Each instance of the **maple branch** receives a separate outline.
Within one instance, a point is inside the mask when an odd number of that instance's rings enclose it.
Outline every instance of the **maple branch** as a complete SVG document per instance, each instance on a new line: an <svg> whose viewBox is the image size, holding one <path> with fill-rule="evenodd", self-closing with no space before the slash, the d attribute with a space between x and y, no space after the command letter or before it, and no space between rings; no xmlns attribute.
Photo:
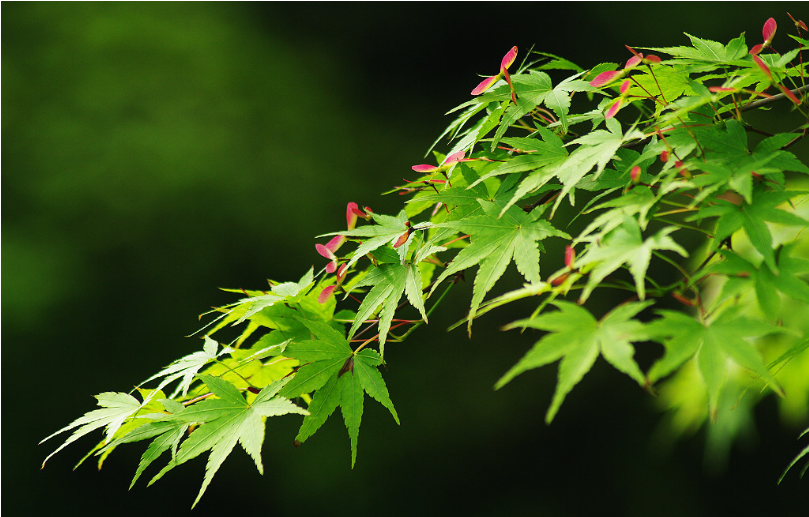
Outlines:
<svg viewBox="0 0 809 517"><path fill-rule="evenodd" d="M779 93L771 97L752 102L748 104L741 107L741 111L746 111L760 107L775 102L788 98L785 93ZM809 90L809 84L789 91L796 95L804 92Z"/></svg>

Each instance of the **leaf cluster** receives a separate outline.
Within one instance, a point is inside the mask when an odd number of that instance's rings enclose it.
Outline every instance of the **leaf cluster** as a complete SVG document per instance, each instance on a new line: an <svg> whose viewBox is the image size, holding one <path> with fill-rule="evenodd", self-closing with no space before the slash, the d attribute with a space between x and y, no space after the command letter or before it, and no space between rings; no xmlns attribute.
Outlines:
<svg viewBox="0 0 809 517"><path fill-rule="evenodd" d="M689 380L691 399L672 397L674 411L699 399L697 420L719 418L722 398L748 391L784 393L784 384L809 391L809 375L788 366L806 359L809 307L806 175L809 169L792 151L809 130L803 52L809 49L802 38L790 52L750 54L743 34L726 44L689 36L690 46L640 49L665 56L634 54L622 71L607 62L586 70L556 56L531 52L519 69L449 112L454 118L434 145L444 141L448 154L434 153L438 166L415 166L416 178L395 190L409 198L395 217L348 205L348 229L328 233L333 264L316 274L311 269L297 282L271 283L267 291L232 290L246 297L215 311L216 317L205 328L203 349L178 360L142 383L140 400L127 393L98 394L100 406L56 433L74 432L54 453L87 433L105 428L105 439L92 451L102 460L119 444L151 439L134 479L168 449L171 460L151 481L204 452L210 452L199 500L221 464L239 442L262 473L260 452L267 417L293 413L305 415L294 442L300 445L316 433L339 406L347 429L354 466L366 393L399 420L381 373L387 344L400 342L424 325L452 287L469 278L472 292L464 323L471 337L474 320L519 300L536 302L534 311L504 328L539 333L536 343L494 386L501 390L516 376L559 361L557 386L545 419L551 423L569 393L595 365L598 357L653 394L681 383L687 370L697 371ZM792 103L789 117L775 130L757 125L750 113L768 109L775 102ZM635 360L636 348L654 341L666 351L646 368ZM622 293L623 301L612 307L594 304L596 290ZM210 336L233 325L243 329L237 338L223 347ZM504 279L512 267L523 285Z"/></svg>

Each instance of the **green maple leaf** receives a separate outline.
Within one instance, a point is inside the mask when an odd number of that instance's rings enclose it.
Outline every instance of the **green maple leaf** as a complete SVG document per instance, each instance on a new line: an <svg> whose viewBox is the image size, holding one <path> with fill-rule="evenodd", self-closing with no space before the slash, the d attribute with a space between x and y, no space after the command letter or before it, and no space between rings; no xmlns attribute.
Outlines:
<svg viewBox="0 0 809 517"><path fill-rule="evenodd" d="M262 389L250 404L238 389L227 381L206 375L199 376L217 398L208 398L167 417L165 421L177 424L200 424L180 446L175 457L148 483L151 485L171 469L210 450L206 468L206 473L200 490L192 506L196 505L204 493L215 474L237 443L251 456L259 472L264 473L260 455L265 431L264 418L292 413L308 415L308 411L304 410L283 397L276 396L286 383L286 380L277 381ZM155 450L168 447L172 441L167 438Z"/></svg>
<svg viewBox="0 0 809 517"><path fill-rule="evenodd" d="M779 479L778 481L779 485L781 482L792 467L796 465L802 458L809 456L809 445L807 445L790 463L786 468L784 472ZM809 461L804 466L800 473L801 478L809 469ZM809 434L809 428L805 429L799 437L799 439L808 434Z"/></svg>
<svg viewBox="0 0 809 517"><path fill-rule="evenodd" d="M372 349L352 350L347 340L337 331L323 323L304 321L316 339L288 344L285 354L306 364L300 368L292 379L281 392L281 396L292 397L315 391L308 409L309 413L303 422L296 439L297 443L302 443L319 429L339 405L351 440L352 458L352 469L356 460L358 435L363 409L364 392L375 399L390 411L398 425L399 420L378 367L382 362L380 355Z"/></svg>
<svg viewBox="0 0 809 517"><path fill-rule="evenodd" d="M753 152L748 151L747 133L742 125L734 119L725 122L724 126L711 126L707 128L695 128L695 132L705 153L703 159L695 159L688 161L686 165L692 170L701 170L707 173L691 180L694 186L700 187L701 193L695 197L693 205L721 188L730 188L743 196L747 204L752 204L753 184L753 172L760 176L772 175L783 184L783 171L809 172L809 169L790 153L779 149L794 139L794 134L781 134L770 137L759 143Z"/></svg>
<svg viewBox="0 0 809 517"><path fill-rule="evenodd" d="M632 342L647 340L643 324L632 318L652 302L633 302L617 307L598 321L584 308L566 301L550 302L560 310L512 323L507 328L528 327L548 331L521 360L497 381L494 389L499 389L518 375L528 370L538 368L562 359L559 368L557 385L551 405L546 414L546 423L551 422L567 395L591 368L599 354L617 369L644 386L645 378L633 358L634 352Z"/></svg>
<svg viewBox="0 0 809 517"><path fill-rule="evenodd" d="M142 385L161 377L165 377L154 391L162 390L167 385L176 380L182 379L170 397L171 399L181 392L181 397L185 397L191 384L195 377L202 367L215 360L220 356L231 353L234 350L227 346L217 353L218 347L218 343L206 335L204 338L205 343L202 351L195 352L175 361L160 372L145 380Z"/></svg>
<svg viewBox="0 0 809 517"><path fill-rule="evenodd" d="M487 106L487 114L476 122L453 147L446 155L450 155L460 151L467 151L475 144L501 123L501 119L509 106L511 105L510 96L506 94L506 100L503 100L498 103L493 103Z"/></svg>
<svg viewBox="0 0 809 517"><path fill-rule="evenodd" d="M540 241L552 236L571 238L566 233L556 229L546 220L540 219L543 210L536 209L529 213L513 206L507 210L501 218L497 218L501 205L491 202L479 200L486 215L471 217L458 221L442 223L436 226L450 228L470 234L472 238L470 244L459 252L434 284L433 290L446 278L458 272L480 264L475 280L469 316L469 332L477 309L485 297L513 260L521 274L532 284L540 283L539 268L540 250L544 250Z"/></svg>
<svg viewBox="0 0 809 517"><path fill-rule="evenodd" d="M686 34L691 40L693 47L687 47L683 46L662 48L658 47L639 47L643 49L664 52L675 57L690 61L714 63L728 63L746 58L748 51L745 41L744 34L730 41L726 46L718 42L700 38Z"/></svg>
<svg viewBox="0 0 809 517"><path fill-rule="evenodd" d="M216 324L207 334L212 334L229 324L235 326L247 320L260 320L262 325L270 322L260 319L261 314L267 309L278 307L286 303L299 303L313 284L313 268L310 268L298 282L286 282L272 286L270 292L254 291L246 291L234 289L222 289L229 292L246 293L250 296L231 304L218 308L215 312L225 312L202 328Z"/></svg>
<svg viewBox="0 0 809 517"><path fill-rule="evenodd" d="M758 352L748 339L778 332L784 332L784 329L744 316L737 316L735 309L723 313L711 321L701 322L688 315L673 311L659 311L662 318L654 321L647 326L649 336L667 347L663 357L653 365L648 374L649 382L653 383L680 367L686 361L695 356L700 375L707 389L710 414L715 421L718 402L728 367L729 360L759 375L780 393L780 388L764 364Z"/></svg>
<svg viewBox="0 0 809 517"><path fill-rule="evenodd" d="M567 115L571 106L571 92L590 92L604 95L604 92L597 88L590 86L588 82L579 79L583 72L576 74L565 79L554 87L550 78L546 73L532 71L527 74L515 75L512 79L517 97L516 105L511 104L504 114L491 145L493 151L500 139L511 125L543 103L558 116L563 133L567 133L568 125Z"/></svg>
<svg viewBox="0 0 809 517"><path fill-rule="evenodd" d="M643 133L633 127L623 135L620 124L615 118L611 118L606 121L607 130L595 130L567 144L569 146L579 143L579 147L563 162L558 165L556 175L564 186L554 205L554 212L566 196L570 193L572 203L573 197L572 192L581 179L595 167L594 177L598 178L624 143L634 139L643 137Z"/></svg>
<svg viewBox="0 0 809 517"><path fill-rule="evenodd" d="M700 276L713 273L718 273L728 275L746 275L746 281L753 284L759 305L766 316L771 319L775 319L778 315L781 302L778 291L796 300L809 303L809 285L798 277L809 273L809 260L791 256L794 245L788 245L781 249L777 260L778 270L777 274L769 268L767 264L763 263L758 267L729 250L719 250L724 260L704 268ZM726 297L721 296L717 303Z"/></svg>
<svg viewBox="0 0 809 517"><path fill-rule="evenodd" d="M348 237L369 237L368 239L360 243L348 263L349 268L361 258L379 248L389 244L393 245L405 233L432 227L431 223L426 222L417 224L411 228L407 225L408 221L406 213L403 209L396 217L380 214L371 214L375 224L362 226L351 230L326 234L318 237L341 235ZM404 257L412 239L412 234L407 241L397 248L400 257Z"/></svg>
<svg viewBox="0 0 809 517"><path fill-rule="evenodd" d="M809 225L808 221L790 212L775 207L794 197L806 193L801 191L767 191L758 189L753 192L752 203L744 203L738 205L722 200L715 200L715 205L703 207L697 214L687 220L701 219L707 217L718 217L712 247L716 248L724 240L741 228L745 230L754 248L763 256L766 263L772 271L777 273L778 269L776 263L771 234L765 221L794 226L802 226Z"/></svg>
<svg viewBox="0 0 809 517"><path fill-rule="evenodd" d="M588 282L581 295L580 302L586 301L593 289L599 285L603 279L623 265L627 264L635 282L639 298L643 300L645 296L645 278L653 250L669 250L677 252L684 257L688 256L687 252L672 239L668 235L678 229L674 227L665 227L653 236L643 240L640 227L635 217L625 217L623 224L614 229L603 238L600 243L592 243L585 253L576 262L583 272L589 271Z"/></svg>
<svg viewBox="0 0 809 517"><path fill-rule="evenodd" d="M379 333L380 352L384 357L384 346L388 332L400 298L404 294L413 306L419 310L423 320L427 323L427 317L424 306L421 291L422 280L419 268L414 264L381 264L363 278L355 287L360 287L370 285L374 286L365 296L348 334L348 340L352 338L361 325L381 306L378 329Z"/></svg>
<svg viewBox="0 0 809 517"><path fill-rule="evenodd" d="M147 419L152 416L153 420L142 424L107 445L97 453L103 457L121 444L128 443L154 438L141 458L135 475L130 485L130 490L146 468L167 450L172 448L172 458L176 458L177 448L181 440L189 427L189 423L178 420L174 421L161 420L159 416L154 420L155 415L147 415ZM186 408L180 403L171 399L165 399L160 402L169 413L178 413Z"/></svg>
<svg viewBox="0 0 809 517"><path fill-rule="evenodd" d="M690 91L687 76L680 70L674 67L664 66L660 66L654 68L654 73L648 72L633 74L632 79L634 84L627 93L630 96L646 96L651 95L655 96L659 95L668 102L672 102ZM658 104L655 109L658 114L663 108L664 104Z"/></svg>
<svg viewBox="0 0 809 517"><path fill-rule="evenodd" d="M543 139L530 138L503 138L503 143L514 146L529 153L512 157L492 170L486 173L471 184L470 188L475 186L491 177L502 175L542 170L557 164L567 158L568 154L561 139L552 132L544 128L537 129Z"/></svg>
<svg viewBox="0 0 809 517"><path fill-rule="evenodd" d="M45 458L42 464L42 468L49 459L68 445L91 432L106 426L106 437L105 442L109 442L126 420L136 414L142 407L142 403L132 396L124 393L106 392L95 396L101 409L92 410L63 428L43 439L40 444L61 433L75 429L69 438L58 448Z"/></svg>
<svg viewBox="0 0 809 517"><path fill-rule="evenodd" d="M486 108L487 102L475 102L481 100L479 98L472 101L469 101L449 111L447 115L465 107L468 107L456 119L451 122L448 126L436 139L425 154L426 157L435 147L441 139L448 135L450 141L454 139L468 121L482 110Z"/></svg>
<svg viewBox="0 0 809 517"><path fill-rule="evenodd" d="M641 229L645 229L648 223L648 214L656 204L658 199L649 187L638 186L618 197L597 205L589 209L582 209L582 215L601 209L610 209L593 219L574 241L574 243L585 241L588 236L598 229L603 236L607 234L624 223L628 217L638 216L638 223Z"/></svg>

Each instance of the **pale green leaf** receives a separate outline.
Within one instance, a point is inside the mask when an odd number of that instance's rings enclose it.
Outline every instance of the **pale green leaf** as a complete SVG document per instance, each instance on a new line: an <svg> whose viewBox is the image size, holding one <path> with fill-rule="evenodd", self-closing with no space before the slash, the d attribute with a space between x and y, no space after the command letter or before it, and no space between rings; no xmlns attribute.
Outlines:
<svg viewBox="0 0 809 517"><path fill-rule="evenodd" d="M632 318L651 304L636 302L626 304L615 309L598 321L584 308L566 301L552 301L559 310L512 323L508 328L523 327L535 328L549 332L538 341L529 352L496 383L495 388L499 389L521 373L562 359L559 368L557 387L550 407L546 415L546 421L551 422L566 396L590 369L599 354L619 370L625 373L642 385L644 378L634 360L634 349L630 343L648 339L643 324Z"/></svg>

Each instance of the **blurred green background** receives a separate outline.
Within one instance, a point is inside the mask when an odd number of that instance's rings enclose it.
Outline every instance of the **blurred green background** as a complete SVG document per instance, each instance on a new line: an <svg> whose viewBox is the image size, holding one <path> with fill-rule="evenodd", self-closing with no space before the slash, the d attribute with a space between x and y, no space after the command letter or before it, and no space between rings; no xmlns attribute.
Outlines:
<svg viewBox="0 0 809 517"><path fill-rule="evenodd" d="M378 195L405 178L449 120L441 114L467 99L480 74L493 74L504 52L514 44L562 55L584 67L628 58L623 45L660 46L687 44L684 32L725 42L746 30L749 42L758 41L763 20L775 15L783 32L788 30L786 11L807 20L805 3L525 3L379 4L331 3L2 3L2 175L3 509L14 515L82 514L163 515L189 509L205 471L202 457L173 471L154 486L127 489L144 445L119 448L99 473L91 463L70 471L98 436L86 438L55 456L42 472L39 463L60 442L36 443L94 406L93 393L127 390L171 361L197 349L198 314L235 299L216 287L261 288L267 278L292 281L323 260L314 252L315 235L342 228L345 204L350 200L386 213L397 211L402 198ZM291 446L298 420L290 416L270 422L263 452L266 474L260 477L242 450L229 457L196 510L197 514L265 512L274 515L444 515L450 512L468 515L796 515L809 504L809 486L792 474L780 488L774 482L797 451L798 428L782 428L771 399L757 408L758 432L744 447L734 447L725 471L706 474L701 436L679 442L671 454L659 452L651 439L660 421L650 397L602 363L574 390L551 428L542 423L556 375L553 367L522 376L503 392L493 393L492 383L523 354L533 338L497 331L510 315L495 314L477 324L474 339L443 330L463 316L468 286L429 325L403 344L389 347L386 380L403 425L397 428L381 405L367 402L356 469L351 470L348 437L336 416L299 450Z"/></svg>

